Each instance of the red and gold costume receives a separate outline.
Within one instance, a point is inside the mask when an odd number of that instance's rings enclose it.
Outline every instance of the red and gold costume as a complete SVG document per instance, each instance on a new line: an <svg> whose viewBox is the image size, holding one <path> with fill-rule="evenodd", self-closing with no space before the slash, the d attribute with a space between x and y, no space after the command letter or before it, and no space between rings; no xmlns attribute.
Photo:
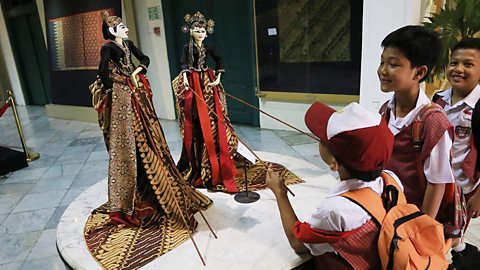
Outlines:
<svg viewBox="0 0 480 270"><path fill-rule="evenodd" d="M102 47L99 71L99 78L91 87L94 105L99 115L99 123L102 130L109 155L108 182L108 201L93 211L86 224L84 233L87 244L92 254L103 267L109 269L136 269L174 248L189 238L197 224L193 216L197 212L208 208L212 203L210 199L196 190L185 181L177 169L166 142L162 128L154 110L150 85L145 75L139 73L138 88L130 77L136 68L131 61L132 54L140 61L144 74L150 61L131 41L124 41L122 45L110 40Z"/></svg>

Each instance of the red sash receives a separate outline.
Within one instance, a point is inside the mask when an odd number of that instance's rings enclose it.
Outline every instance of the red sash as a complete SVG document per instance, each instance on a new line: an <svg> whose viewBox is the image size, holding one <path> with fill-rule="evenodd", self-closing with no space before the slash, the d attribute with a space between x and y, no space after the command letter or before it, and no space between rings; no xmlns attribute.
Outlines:
<svg viewBox="0 0 480 270"><path fill-rule="evenodd" d="M205 145L212 170L212 185L224 184L228 192L239 192L234 180L236 173L234 162L231 158L228 148L228 143L226 127L222 110L222 106L219 97L217 87L213 87L214 92L215 112L218 116L217 123L219 151L219 161L218 159L210 122L209 109L205 103L200 81L200 73L193 71L188 76L190 86L194 88L190 90L185 90L184 95L184 109L185 113L184 130L184 144L192 169L197 170L192 148L193 142L193 94L191 90L195 91L196 106L198 114ZM208 69L207 73L211 81L215 81L212 71ZM195 180L194 186L202 186L201 178Z"/></svg>
<svg viewBox="0 0 480 270"><path fill-rule="evenodd" d="M212 184L215 185L221 184L222 178L221 180L219 165L217 158L212 130L210 123L209 111L205 103L200 83L199 72L192 72L193 84L193 89L196 93L196 103L202 132L206 149L211 166L212 172Z"/></svg>
<svg viewBox="0 0 480 270"><path fill-rule="evenodd" d="M228 141L226 132L227 128L225 125L221 102L220 101L218 92L218 88L215 86L213 87L214 93L215 105L216 109L216 113L218 116L218 137L219 143L221 172L222 174L223 183L227 189L228 192L238 192L238 189L235 183L233 178L236 174L236 169L233 161L230 156L228 148ZM207 71L209 77L211 81L215 80L212 70Z"/></svg>
<svg viewBox="0 0 480 270"><path fill-rule="evenodd" d="M356 229L350 231L340 232L328 231L319 229L311 228L310 224L305 222L295 221L294 226L293 233L297 239L304 243L333 243L341 239L346 238L354 234L358 230L362 228L362 226Z"/></svg>
<svg viewBox="0 0 480 270"><path fill-rule="evenodd" d="M184 147L186 150L188 159L191 166L194 171L198 170L196 164L193 154L192 145L193 147L193 121L192 117L193 113L192 105L193 101L193 93L191 89L184 89L184 110L185 114L184 125ZM198 179L194 179L192 184L195 186L202 186L201 178L199 177ZM193 87L193 81L191 76L189 76L189 85Z"/></svg>

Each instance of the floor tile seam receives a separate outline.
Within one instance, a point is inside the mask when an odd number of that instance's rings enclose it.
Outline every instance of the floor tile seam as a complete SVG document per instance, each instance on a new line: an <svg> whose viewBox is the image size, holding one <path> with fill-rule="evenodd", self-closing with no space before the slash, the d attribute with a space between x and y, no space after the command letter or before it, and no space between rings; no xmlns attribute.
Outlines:
<svg viewBox="0 0 480 270"><path fill-rule="evenodd" d="M39 211L40 210L50 209L54 209L52 216L49 217L49 220L52 217L58 207L61 207L61 205L57 205L57 206L41 208L37 209L24 211L14 212L13 211L9 214L8 215L5 219L1 224L3 224L10 216L10 215L23 213ZM63 200L63 197L62 198Z"/></svg>

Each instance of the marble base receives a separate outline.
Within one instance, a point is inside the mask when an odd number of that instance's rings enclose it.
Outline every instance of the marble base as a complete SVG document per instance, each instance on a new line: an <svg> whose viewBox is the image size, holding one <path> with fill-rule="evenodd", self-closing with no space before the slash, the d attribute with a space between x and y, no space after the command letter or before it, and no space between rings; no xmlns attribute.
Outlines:
<svg viewBox="0 0 480 270"><path fill-rule="evenodd" d="M235 201L233 195L218 192L214 193L201 188L200 191L210 197L215 204L203 213L219 238L215 239L199 214L195 215L199 225L194 237L207 266L203 266L190 239L178 247L141 268L142 269L259 269L292 269L309 259L309 255L299 256L290 247L284 233L275 199L272 192L268 190L257 191L260 195L260 200L250 204L242 204ZM75 269L92 269L102 269L89 252L83 237L83 230L87 219L92 210L106 201L107 195L107 180L104 179L87 190L71 203L64 213L57 227L57 245L60 252L67 263ZM290 189L296 194L295 198L290 196L292 204L300 220L306 219L324 198L330 187L334 185L337 180L329 174L319 174L320 168L302 160L277 154L265 152L256 152L262 159L273 161L282 164L307 182L301 184L291 185Z"/></svg>

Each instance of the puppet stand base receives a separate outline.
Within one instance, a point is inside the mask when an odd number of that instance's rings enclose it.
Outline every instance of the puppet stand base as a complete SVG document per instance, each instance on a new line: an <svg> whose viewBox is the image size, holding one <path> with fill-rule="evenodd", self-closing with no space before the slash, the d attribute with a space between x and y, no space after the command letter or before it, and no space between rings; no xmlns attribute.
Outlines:
<svg viewBox="0 0 480 270"><path fill-rule="evenodd" d="M260 195L258 193L250 191L244 191L246 192L241 192L236 194L234 197L235 201L239 202L240 203L252 203L257 201L260 199Z"/></svg>

